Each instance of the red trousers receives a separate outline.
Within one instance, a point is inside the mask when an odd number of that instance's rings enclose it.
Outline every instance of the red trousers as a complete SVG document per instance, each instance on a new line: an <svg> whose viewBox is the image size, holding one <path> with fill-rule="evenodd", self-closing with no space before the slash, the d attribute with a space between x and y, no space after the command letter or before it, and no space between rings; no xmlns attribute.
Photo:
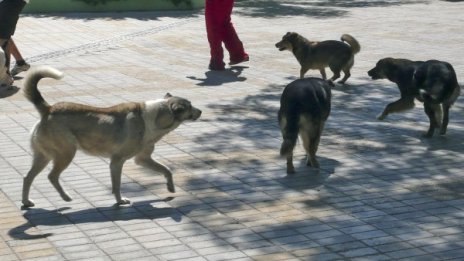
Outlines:
<svg viewBox="0 0 464 261"><path fill-rule="evenodd" d="M222 43L224 43L225 47L229 53L231 61L241 60L246 54L242 43L238 37L231 21L231 15L234 3L234 0L205 0L205 15L207 34L210 47L211 60L210 62L217 65L224 64L223 61L224 54L223 53Z"/></svg>

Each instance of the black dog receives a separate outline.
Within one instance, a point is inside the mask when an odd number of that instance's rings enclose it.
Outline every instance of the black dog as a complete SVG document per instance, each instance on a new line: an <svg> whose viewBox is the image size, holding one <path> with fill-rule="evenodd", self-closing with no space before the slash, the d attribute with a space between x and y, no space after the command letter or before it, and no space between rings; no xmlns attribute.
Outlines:
<svg viewBox="0 0 464 261"><path fill-rule="evenodd" d="M425 137L432 137L436 128L441 127L440 132L441 135L446 134L447 127L449 120L449 109L457 99L460 93L460 89L454 69L449 63L435 60L424 61L412 61L405 59L384 58L378 61L375 67L367 72L372 79L387 79L397 84L401 94L401 98L393 103L388 104L378 119L383 120L388 114L399 112L413 108L415 98L424 103L424 109L430 121L430 125Z"/></svg>
<svg viewBox="0 0 464 261"><path fill-rule="evenodd" d="M281 146L280 154L287 157L287 173L294 173L293 158L293 151L299 134L303 142L303 145L307 153L307 165L318 168L319 164L316 158L316 154L325 122L330 114L331 106L331 87L334 83L317 78L297 79L285 87L280 102L281 107L278 113L278 119L283 138L283 142Z"/></svg>

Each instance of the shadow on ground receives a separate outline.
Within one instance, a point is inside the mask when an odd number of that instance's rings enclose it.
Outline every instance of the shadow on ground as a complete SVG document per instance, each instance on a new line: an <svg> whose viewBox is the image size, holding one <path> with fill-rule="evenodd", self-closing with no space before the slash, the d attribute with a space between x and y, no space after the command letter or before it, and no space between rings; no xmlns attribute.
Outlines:
<svg viewBox="0 0 464 261"><path fill-rule="evenodd" d="M189 10L187 11L164 11L142 12L103 12L81 13L65 13L67 12L58 13L25 14L25 16L36 18L53 18L57 19L78 20L82 20L86 21L102 19L111 20L120 20L131 19L147 21L154 20L158 20L163 17L186 18L193 18L197 17L202 14L202 10Z"/></svg>
<svg viewBox="0 0 464 261"><path fill-rule="evenodd" d="M349 11L348 8L379 7L383 7L395 5L422 3L426 1L387 0L368 1L346 0L331 0L327 1L315 0L286 0L282 1L278 0L262 0L254 1L238 0L235 4L237 8L234 12L244 16L271 18L275 17L296 16L307 16L317 18L329 18L347 15Z"/></svg>
<svg viewBox="0 0 464 261"><path fill-rule="evenodd" d="M45 225L48 226L59 226L88 223L108 222L134 220L138 219L145 220L151 220L167 218L171 218L177 222L181 222L183 214L173 208L169 207L158 208L153 206L152 203L169 201L174 198L167 198L163 200L152 200L136 202L128 206L121 206L103 207L74 211L69 211L71 208L63 208L52 210L37 208L28 209L23 216L29 221L24 224L14 228L9 231L10 236L17 239L36 239L43 238L53 235L49 233L38 235L27 234L27 230L33 227Z"/></svg>
<svg viewBox="0 0 464 261"><path fill-rule="evenodd" d="M440 233L437 228L452 226L455 233L445 243L432 246L427 251L443 256L460 246L452 242L464 240L462 226L453 226L461 219L464 194L461 170L464 166L462 141L464 134L461 130L464 121L458 116L464 114L463 107L458 102L451 112L451 122L446 137L437 135L429 140L420 136L428 128L428 120L419 102L413 110L403 113L390 115L386 121L377 121L376 116L389 103L399 98L397 87L386 81L371 82L364 84L337 85L333 90L332 113L329 118L322 138L318 155L321 167L320 171L304 166L304 154L298 152L295 157L296 175L289 176L285 175L285 161L277 156L281 139L276 117L280 96L284 86L271 84L258 93L244 98L212 103L207 107L214 113L218 128L213 131L200 134L194 139L203 152L216 153L227 157L196 158L193 162L188 159L176 163L185 166L195 172L202 173L201 177L190 178L187 183L181 185L184 190L192 192L201 202L194 206L201 209L189 217L208 229L220 231L227 228L210 225L219 219L235 229L249 227L249 222L264 223L236 239L225 233L218 233L221 240L227 241L237 249L247 248L254 241L264 238L263 246L278 246L289 251L307 248L312 244L326 246L340 258L345 258L348 252L365 247L373 247L375 254L382 252L380 245L393 244L400 248L410 248L412 243L402 239L418 240L413 244L426 244L420 241L424 234L436 235ZM240 217L234 213L264 206L280 206L285 199L299 196L301 200L291 201L292 205L298 206L302 216L286 216L285 211L274 214L286 221L280 222L253 221L253 217ZM322 215L322 211L331 211L332 215ZM272 216L263 215L258 219L265 220ZM192 206L182 205L177 207L188 209ZM213 169L221 172L203 173Z"/></svg>
<svg viewBox="0 0 464 261"><path fill-rule="evenodd" d="M240 76L243 70L249 67L241 66L234 66L221 71L212 71L212 70L205 72L205 78L198 78L194 76L187 76L187 78L194 80L199 82L195 85L202 86L219 86L226 83L235 82L242 82L246 80L246 77Z"/></svg>

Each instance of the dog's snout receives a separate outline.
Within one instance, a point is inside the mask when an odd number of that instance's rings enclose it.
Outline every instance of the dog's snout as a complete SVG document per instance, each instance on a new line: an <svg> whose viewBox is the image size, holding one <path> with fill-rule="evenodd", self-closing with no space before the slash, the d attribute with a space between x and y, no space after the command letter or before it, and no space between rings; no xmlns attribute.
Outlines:
<svg viewBox="0 0 464 261"><path fill-rule="evenodd" d="M193 111L192 115L192 119L195 120L196 120L201 117L202 111L200 110L195 108Z"/></svg>
<svg viewBox="0 0 464 261"><path fill-rule="evenodd" d="M367 72L368 76L369 76L373 79L375 80L376 79L381 78L377 70L375 69L377 68L374 68L372 69Z"/></svg>

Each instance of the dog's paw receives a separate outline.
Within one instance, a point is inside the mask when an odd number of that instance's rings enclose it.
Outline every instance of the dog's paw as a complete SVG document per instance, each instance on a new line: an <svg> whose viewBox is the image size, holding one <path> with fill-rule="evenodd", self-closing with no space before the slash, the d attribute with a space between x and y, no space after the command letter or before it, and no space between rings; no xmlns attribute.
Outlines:
<svg viewBox="0 0 464 261"><path fill-rule="evenodd" d="M286 170L287 174L294 174L295 173L295 169L292 167L287 167L287 172Z"/></svg>
<svg viewBox="0 0 464 261"><path fill-rule="evenodd" d="M307 166L314 168L319 168L319 164L317 160L315 160L315 159L311 161L309 158L306 163Z"/></svg>
<svg viewBox="0 0 464 261"><path fill-rule="evenodd" d="M387 116L383 114L379 114L377 117L378 120L384 120L386 117Z"/></svg>
<svg viewBox="0 0 464 261"><path fill-rule="evenodd" d="M174 184L170 183L168 183L167 186L168 191L172 193L175 193L175 188Z"/></svg>
<svg viewBox="0 0 464 261"><path fill-rule="evenodd" d="M424 138L427 138L428 139L433 137L433 132L429 133L431 132L425 132L427 133L423 133L421 136Z"/></svg>
<svg viewBox="0 0 464 261"><path fill-rule="evenodd" d="M67 202L73 201L72 200L72 199L69 195L65 194L67 195L62 195L62 199Z"/></svg>
<svg viewBox="0 0 464 261"><path fill-rule="evenodd" d="M120 205L126 205L130 204L130 200L127 198L120 198L122 199L118 201L117 204Z"/></svg>
<svg viewBox="0 0 464 261"><path fill-rule="evenodd" d="M23 206L22 204L21 209L27 209L31 207L34 207L35 206L34 202L28 199L29 200L24 201L24 199L22 202Z"/></svg>

